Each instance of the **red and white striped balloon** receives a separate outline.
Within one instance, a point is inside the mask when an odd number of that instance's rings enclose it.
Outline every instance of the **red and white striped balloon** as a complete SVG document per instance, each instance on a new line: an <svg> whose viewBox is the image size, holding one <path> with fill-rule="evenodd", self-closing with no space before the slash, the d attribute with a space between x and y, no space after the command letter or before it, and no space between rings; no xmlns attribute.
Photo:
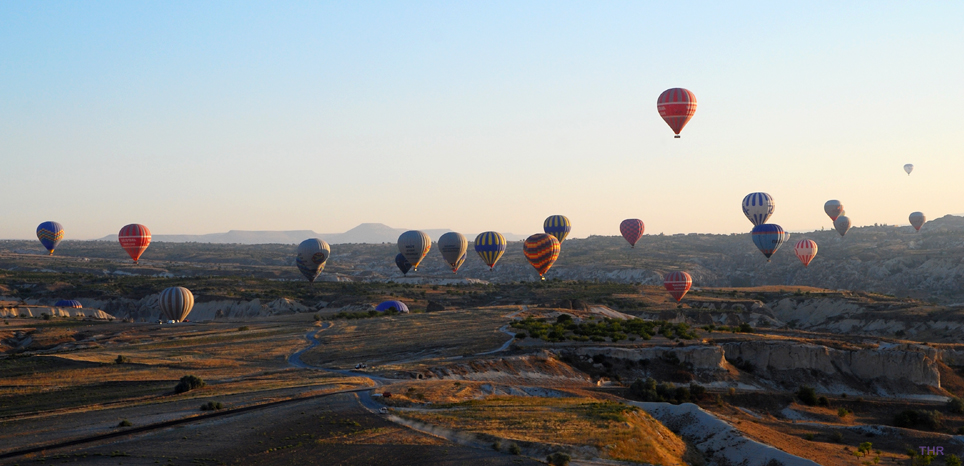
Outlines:
<svg viewBox="0 0 964 466"><path fill-rule="evenodd" d="M148 247L151 241L151 232L146 226L139 224L130 224L123 227L118 234L118 239L122 247L130 256L133 260L136 265L140 257Z"/></svg>
<svg viewBox="0 0 964 466"><path fill-rule="evenodd" d="M794 247L794 251L799 260L800 260L806 268L809 264L817 254L818 248L817 243L809 239L804 239L797 242Z"/></svg>
<svg viewBox="0 0 964 466"><path fill-rule="evenodd" d="M695 113L697 105L696 97L691 91L681 88L673 88L665 91L659 96L657 104L657 109L660 115L675 133L675 138L680 138L679 134Z"/></svg>
<svg viewBox="0 0 964 466"><path fill-rule="evenodd" d="M692 278L688 273L676 271L678 272L672 272L664 276L664 286L678 303L681 300L692 286Z"/></svg>

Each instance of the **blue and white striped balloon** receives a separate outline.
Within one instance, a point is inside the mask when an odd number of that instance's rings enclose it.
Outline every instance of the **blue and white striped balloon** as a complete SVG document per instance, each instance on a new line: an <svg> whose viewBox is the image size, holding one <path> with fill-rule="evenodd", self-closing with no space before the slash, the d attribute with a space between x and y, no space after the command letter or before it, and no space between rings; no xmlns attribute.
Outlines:
<svg viewBox="0 0 964 466"><path fill-rule="evenodd" d="M748 195L743 199L742 206L743 211L746 216L755 226L765 224L774 211L775 207L775 203L771 195L761 192L756 192Z"/></svg>

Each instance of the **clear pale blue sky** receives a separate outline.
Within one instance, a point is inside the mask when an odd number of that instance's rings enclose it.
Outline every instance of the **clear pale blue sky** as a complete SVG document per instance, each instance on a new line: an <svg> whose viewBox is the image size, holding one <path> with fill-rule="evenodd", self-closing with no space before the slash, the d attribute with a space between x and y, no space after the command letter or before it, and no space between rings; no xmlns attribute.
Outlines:
<svg viewBox="0 0 964 466"><path fill-rule="evenodd" d="M792 231L831 226L821 207L827 199L841 199L855 225L907 223L908 213L920 209L930 218L964 211L964 58L964 2L762 2L725 5L718 2L258 2L5 2L0 4L0 238L33 238L36 225L47 219L63 222L69 238L97 238L132 222L145 223L157 234L296 229L338 233L366 221L408 228L450 228L470 234L489 229L524 234L540 231L545 216L560 213L572 219L574 237L617 234L622 218L641 217L650 233L749 231L751 226L739 208L744 194L767 191L778 201L773 221ZM669 87L687 87L700 102L695 116L677 141L655 111L656 96ZM910 178L901 170L904 162L917 165Z"/></svg>

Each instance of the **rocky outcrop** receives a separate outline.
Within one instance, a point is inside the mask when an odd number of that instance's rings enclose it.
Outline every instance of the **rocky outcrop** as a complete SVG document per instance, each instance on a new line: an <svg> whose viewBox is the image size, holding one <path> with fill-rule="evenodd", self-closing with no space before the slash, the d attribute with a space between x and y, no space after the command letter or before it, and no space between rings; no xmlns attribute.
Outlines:
<svg viewBox="0 0 964 466"><path fill-rule="evenodd" d="M23 316L34 318L39 318L46 314L55 317L74 318L78 317L111 320L115 317L99 309L87 308L70 308L54 307L32 306L24 306L22 307L4 308L0 309L0 317L6 318Z"/></svg>
<svg viewBox="0 0 964 466"><path fill-rule="evenodd" d="M311 309L293 300L286 298L279 298L266 303L256 299L250 301L232 300L222 300L202 302L195 302L194 307L187 318L192 321L202 321L226 318L258 317L290 313L309 312ZM132 317L136 321L156 321L159 317L158 295L154 294L139 300L121 299L102 301L82 298L78 300L86 307L100 307L116 318Z"/></svg>
<svg viewBox="0 0 964 466"><path fill-rule="evenodd" d="M824 346L794 342L746 341L721 344L727 360L741 365L750 364L754 371L814 371L832 376L841 375L854 377L860 380L869 381L881 379L898 382L908 382L913 384L940 387L940 375L938 367L939 351L934 348L916 345L885 345L872 349L840 350Z"/></svg>
<svg viewBox="0 0 964 466"><path fill-rule="evenodd" d="M586 357L601 355L612 358L636 361L675 358L681 363L697 371L726 371L723 349L717 346L687 346L685 347L652 347L636 348L614 347L580 347L573 349L576 355Z"/></svg>

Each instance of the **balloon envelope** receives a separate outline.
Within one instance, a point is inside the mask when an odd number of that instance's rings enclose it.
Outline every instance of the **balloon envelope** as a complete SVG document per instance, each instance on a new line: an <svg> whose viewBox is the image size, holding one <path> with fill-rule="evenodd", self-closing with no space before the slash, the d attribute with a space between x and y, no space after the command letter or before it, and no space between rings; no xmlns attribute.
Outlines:
<svg viewBox="0 0 964 466"><path fill-rule="evenodd" d="M544 229L545 233L552 235L562 244L571 230L571 225L569 220L567 217L560 215L553 215L544 220Z"/></svg>
<svg viewBox="0 0 964 466"><path fill-rule="evenodd" d="M837 200L830 200L825 203L824 209L827 215L834 221L840 216L843 215L844 208L841 203Z"/></svg>
<svg viewBox="0 0 964 466"><path fill-rule="evenodd" d="M752 230L751 234L753 242L763 254L767 257L768 261L773 254L789 239L789 234L784 231L779 225L773 224L763 224L755 226Z"/></svg>
<svg viewBox="0 0 964 466"><path fill-rule="evenodd" d="M78 308L82 308L82 304L76 300L60 300L55 303L55 307Z"/></svg>
<svg viewBox="0 0 964 466"><path fill-rule="evenodd" d="M805 267L811 262L817 253L818 249L817 243L809 239L804 239L797 242L794 247L794 251L799 260L802 262Z"/></svg>
<svg viewBox="0 0 964 466"><path fill-rule="evenodd" d="M405 232L398 238L398 247L400 252L412 266L415 271L420 263L428 253L431 247L431 240L429 236L423 232L414 230Z"/></svg>
<svg viewBox="0 0 964 466"><path fill-rule="evenodd" d="M401 313L408 313L409 309L406 304L400 301L394 300L389 300L380 303L376 308L376 311L383 312L391 310L394 310Z"/></svg>
<svg viewBox="0 0 964 466"><path fill-rule="evenodd" d="M843 237L851 227L851 220L846 216L841 215L841 216L834 220L834 227L838 233Z"/></svg>
<svg viewBox="0 0 964 466"><path fill-rule="evenodd" d="M456 232L449 232L442 235L438 241L438 248L443 258L452 268L453 273L457 272L460 265L460 259L463 260L467 250L468 242L464 235Z"/></svg>
<svg viewBox="0 0 964 466"><path fill-rule="evenodd" d="M42 244L48 251L49 255L53 255L55 249L64 237L64 230L62 225L56 222L51 221L47 221L40 224L37 229L37 236Z"/></svg>
<svg viewBox="0 0 964 466"><path fill-rule="evenodd" d="M675 138L680 138L679 134L695 113L697 105L695 94L686 89L680 88L674 88L664 91L659 97L657 103L657 109L660 115L675 133Z"/></svg>
<svg viewBox="0 0 964 466"><path fill-rule="evenodd" d="M742 205L743 212L753 225L760 225L765 223L773 213L775 208L775 203L771 195L761 192L756 192L747 195L743 200Z"/></svg>
<svg viewBox="0 0 964 466"><path fill-rule="evenodd" d="M507 246L507 242L502 234L492 231L480 233L475 240L474 246L475 250L485 263L492 269L496 263L504 253Z"/></svg>
<svg viewBox="0 0 964 466"><path fill-rule="evenodd" d="M922 226L926 221L926 218L922 212L914 212L909 215L909 220L911 224L915 229L915 230L919 231Z"/></svg>
<svg viewBox="0 0 964 466"><path fill-rule="evenodd" d="M914 165L912 164L905 164L904 167L903 166L905 172L909 175L910 175L914 168Z"/></svg>
<svg viewBox="0 0 964 466"><path fill-rule="evenodd" d="M402 271L403 275L406 275L409 270L411 270L412 266L405 257L405 256L400 253L395 257L395 262L398 268Z"/></svg>
<svg viewBox="0 0 964 466"><path fill-rule="evenodd" d="M691 287L692 283L692 278L688 273L676 271L678 272L672 272L664 276L664 286L678 303L679 303Z"/></svg>
<svg viewBox="0 0 964 466"><path fill-rule="evenodd" d="M146 226L138 224L130 224L123 227L118 234L118 239L121 246L129 255L133 260L136 265L140 257L148 247L151 241L151 232Z"/></svg>
<svg viewBox="0 0 964 466"><path fill-rule="evenodd" d="M527 238L523 243L524 254L529 262L537 271L541 278L549 270L558 257L561 248L560 243L554 236L547 234L534 234Z"/></svg>
<svg viewBox="0 0 964 466"><path fill-rule="evenodd" d="M176 322L181 322L186 318L192 309L194 304L194 299L193 295L187 288L181 287L171 287L162 291L159 298L159 306L161 311L161 315L168 320L172 320Z"/></svg>
<svg viewBox="0 0 964 466"><path fill-rule="evenodd" d="M315 238L309 238L300 243L297 250L296 259L296 264L300 272L312 283L313 283L323 270L330 255L330 246L325 241Z"/></svg>
<svg viewBox="0 0 964 466"><path fill-rule="evenodd" d="M622 235L632 247L640 240L644 233L645 227L644 222L639 219L626 219L620 223L620 231Z"/></svg>

